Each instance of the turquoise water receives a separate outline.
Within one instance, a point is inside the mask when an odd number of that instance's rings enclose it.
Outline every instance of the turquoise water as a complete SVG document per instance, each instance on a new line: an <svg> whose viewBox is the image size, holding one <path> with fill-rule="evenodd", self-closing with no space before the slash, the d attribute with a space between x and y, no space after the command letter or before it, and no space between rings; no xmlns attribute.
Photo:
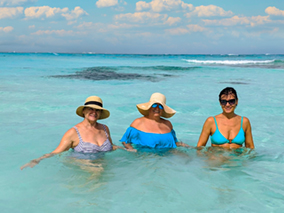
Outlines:
<svg viewBox="0 0 284 213"><path fill-rule="evenodd" d="M193 212L283 212L284 208L284 158L283 139L284 127L283 123L284 111L284 55L117 55L34 53L0 53L0 92L1 96L0 109L1 161L1 179L0 205L3 212ZM90 162L82 161L70 151L42 161L36 167L19 170L21 166L29 161L53 150L57 146L64 132L82 120L75 113L76 108L83 103L89 95L98 95L103 99L104 105L111 113L111 117L101 122L109 126L114 144L120 145L119 140L132 121L140 116L135 105L149 100L150 95L155 92L160 92L166 95L168 105L176 110L177 114L170 119L177 134L178 139L192 146L196 146L202 126L206 118L222 112L217 100L220 90L231 85L237 90L239 98L237 113L250 119L256 149L251 152L245 149L234 152L207 149L199 152L195 149L178 148L167 152L144 150L134 153L119 150L98 156L89 156Z"/></svg>

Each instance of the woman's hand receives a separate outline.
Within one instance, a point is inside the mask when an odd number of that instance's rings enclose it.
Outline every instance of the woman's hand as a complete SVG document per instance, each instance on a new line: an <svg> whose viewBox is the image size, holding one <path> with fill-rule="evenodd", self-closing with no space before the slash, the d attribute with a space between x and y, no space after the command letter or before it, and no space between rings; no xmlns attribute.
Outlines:
<svg viewBox="0 0 284 213"><path fill-rule="evenodd" d="M27 167L28 167L32 168L36 165L43 159L51 157L55 155L57 153L48 153L50 154L46 154L39 158L32 160L28 163L24 165L21 167L19 168L22 170Z"/></svg>
<svg viewBox="0 0 284 213"><path fill-rule="evenodd" d="M125 150L125 148L121 146L113 145L112 147L114 148L112 149L113 151L118 149L122 149Z"/></svg>
<svg viewBox="0 0 284 213"><path fill-rule="evenodd" d="M126 151L131 152L137 152L137 149L131 148L125 148Z"/></svg>
<svg viewBox="0 0 284 213"><path fill-rule="evenodd" d="M182 142L176 142L176 146L177 146L180 147L178 146L184 147L188 147L186 148L192 147L187 144Z"/></svg>
<svg viewBox="0 0 284 213"><path fill-rule="evenodd" d="M33 159L35 160L32 160L28 163L24 165L21 167L19 168L22 170L27 167L28 167L32 168L40 162L41 161L37 159Z"/></svg>
<svg viewBox="0 0 284 213"><path fill-rule="evenodd" d="M122 142L123 146L124 144L125 150L126 150L130 152L137 152L137 149L134 149L131 144L132 143L128 143Z"/></svg>

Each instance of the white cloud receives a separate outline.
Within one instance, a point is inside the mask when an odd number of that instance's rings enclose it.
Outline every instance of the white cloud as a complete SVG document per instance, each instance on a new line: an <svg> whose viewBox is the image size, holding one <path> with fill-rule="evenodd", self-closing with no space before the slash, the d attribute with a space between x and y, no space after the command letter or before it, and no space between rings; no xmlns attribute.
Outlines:
<svg viewBox="0 0 284 213"><path fill-rule="evenodd" d="M201 17L221 16L229 16L233 15L233 12L230 11L226 11L220 7L214 5L210 5L206 6L200 5L202 6L195 7L194 11L191 12L186 14L186 17L196 16Z"/></svg>
<svg viewBox="0 0 284 213"><path fill-rule="evenodd" d="M13 18L18 16L22 14L23 12L23 7L16 7L12 8L8 7L4 7L0 8L0 19L9 18Z"/></svg>
<svg viewBox="0 0 284 213"><path fill-rule="evenodd" d="M195 25L191 24L186 26L188 27L188 28L190 32L202 32L206 30L205 28L198 25Z"/></svg>
<svg viewBox="0 0 284 213"><path fill-rule="evenodd" d="M40 30L38 31L30 34L33 35L42 35L46 34L48 35L55 34L61 36L72 35L76 34L71 30L68 31L64 30L48 30L42 31L44 30Z"/></svg>
<svg viewBox="0 0 284 213"><path fill-rule="evenodd" d="M271 22L271 19L270 21L269 16L262 16L258 15L260 16L255 16L251 17L251 26L264 24L267 23Z"/></svg>
<svg viewBox="0 0 284 213"><path fill-rule="evenodd" d="M185 28L177 28L173 29L166 29L165 31L170 34L175 35L180 35L185 34L189 32L189 30Z"/></svg>
<svg viewBox="0 0 284 213"><path fill-rule="evenodd" d="M248 25L253 26L262 24L266 23L271 22L271 21L268 16L260 16L246 17L242 17L234 16L234 17L218 20L203 20L203 22L207 25L216 25L227 26L244 25Z"/></svg>
<svg viewBox="0 0 284 213"><path fill-rule="evenodd" d="M138 25L127 24L123 23L124 24L112 24L108 25L108 28L111 29L127 29L135 27L138 27Z"/></svg>
<svg viewBox="0 0 284 213"><path fill-rule="evenodd" d="M98 0L96 3L96 4L98 8L105 7L109 7L114 6L118 4L118 0Z"/></svg>
<svg viewBox="0 0 284 213"><path fill-rule="evenodd" d="M26 8L25 10L25 14L27 18L49 18L57 16L61 16L66 18L68 20L73 20L79 18L79 17L84 15L88 15L89 14L82 9L83 8L77 7L76 7L70 12L68 8L66 7L62 9L54 7L55 8L52 8L48 6L42 6L40 7L34 7Z"/></svg>
<svg viewBox="0 0 284 213"><path fill-rule="evenodd" d="M60 14L68 12L68 8L67 7L62 9L58 8L52 8L48 6L42 6L40 7L34 7L26 8L25 11L25 16L29 18L38 18L45 17L47 18L55 16L56 14Z"/></svg>
<svg viewBox="0 0 284 213"><path fill-rule="evenodd" d="M83 22L83 23L79 25L76 27L74 27L80 29L85 28L91 28L95 25L94 24L93 22Z"/></svg>
<svg viewBox="0 0 284 213"><path fill-rule="evenodd" d="M11 32L14 28L10 26L6 26L8 27L0 27L0 33L2 31L6 33Z"/></svg>
<svg viewBox="0 0 284 213"><path fill-rule="evenodd" d="M0 6L9 6L22 5L26 3L32 2L36 2L38 0L0 0Z"/></svg>
<svg viewBox="0 0 284 213"><path fill-rule="evenodd" d="M83 23L75 27L76 28L81 30L84 29L95 29L106 25L103 25L99 23L87 22L83 22Z"/></svg>
<svg viewBox="0 0 284 213"><path fill-rule="evenodd" d="M235 17L225 19L217 20L202 20L204 21L206 25L217 25L230 26L247 24L248 25L250 24L250 20L246 17L242 17L234 16Z"/></svg>
<svg viewBox="0 0 284 213"><path fill-rule="evenodd" d="M194 32L201 32L206 31L206 28L202 27L198 25L195 25L191 24L186 26L188 27L186 28L177 28L164 30L167 32L173 35L181 35Z"/></svg>
<svg viewBox="0 0 284 213"><path fill-rule="evenodd" d="M31 29L35 28L35 25L31 25L30 24L29 29Z"/></svg>
<svg viewBox="0 0 284 213"><path fill-rule="evenodd" d="M165 22L165 24L167 24L171 26L172 25L176 23L181 21L181 18L177 17L169 17Z"/></svg>
<svg viewBox="0 0 284 213"><path fill-rule="evenodd" d="M265 10L265 12L269 15L280 16L284 16L284 11L279 9L275 7L267 7Z"/></svg>
<svg viewBox="0 0 284 213"><path fill-rule="evenodd" d="M143 12L137 12L135 13L131 13L116 15L115 18L117 20L127 20L133 22L138 22L143 23L150 20L153 21L164 21L169 16L165 15L162 15L157 13Z"/></svg>
<svg viewBox="0 0 284 213"><path fill-rule="evenodd" d="M87 33L87 31L90 32L90 30L93 34L95 32L104 33L108 31L107 28L108 26L104 24L100 23L87 22L83 22L83 23L79 25L74 27L75 28L76 28L83 34Z"/></svg>
<svg viewBox="0 0 284 213"><path fill-rule="evenodd" d="M144 9L150 9L151 8L151 4L149 3L147 3L143 1L140 1L136 3L136 10L139 11L143 10Z"/></svg>
<svg viewBox="0 0 284 213"><path fill-rule="evenodd" d="M179 0L154 0L149 3L147 3L144 1L140 1L136 3L136 10L139 11L147 9L150 9L155 12L160 12L164 10L168 10L168 11L180 9L187 9L192 10L194 5L185 3L183 1Z"/></svg>
<svg viewBox="0 0 284 213"><path fill-rule="evenodd" d="M72 12L71 10L71 13L62 14L62 16L63 16L68 20L76 19L82 16L87 15L88 15L88 13L78 6L77 7L76 6Z"/></svg>

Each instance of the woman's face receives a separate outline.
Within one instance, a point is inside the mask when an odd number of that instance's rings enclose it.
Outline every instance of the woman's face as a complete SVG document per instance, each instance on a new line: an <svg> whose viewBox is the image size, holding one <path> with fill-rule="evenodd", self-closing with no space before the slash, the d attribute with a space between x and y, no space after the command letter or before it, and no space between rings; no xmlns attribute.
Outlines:
<svg viewBox="0 0 284 213"><path fill-rule="evenodd" d="M234 112L235 109L238 103L238 101L235 96L234 94L230 94L226 95L222 95L220 100L220 104L224 113L230 113Z"/></svg>
<svg viewBox="0 0 284 213"><path fill-rule="evenodd" d="M163 106L157 103L155 103L150 107L149 111L149 115L152 116L159 116L159 118L162 114L164 109L163 110Z"/></svg>
<svg viewBox="0 0 284 213"><path fill-rule="evenodd" d="M89 107L85 107L83 110L84 117L89 120L92 121L97 121L99 118L101 114L102 110L90 108Z"/></svg>

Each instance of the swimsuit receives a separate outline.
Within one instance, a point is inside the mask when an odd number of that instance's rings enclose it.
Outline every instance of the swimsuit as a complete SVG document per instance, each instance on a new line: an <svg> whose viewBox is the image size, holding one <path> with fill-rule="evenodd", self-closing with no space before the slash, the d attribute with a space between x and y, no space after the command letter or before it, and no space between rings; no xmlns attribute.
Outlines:
<svg viewBox="0 0 284 213"><path fill-rule="evenodd" d="M211 142L212 144L221 145L227 143L232 143L236 144L241 145L245 142L245 135L244 131L242 127L243 121L243 116L241 119L241 127L237 135L231 142L223 136L220 132L218 128L217 122L215 116L214 118L216 127L216 131L214 133L211 137Z"/></svg>
<svg viewBox="0 0 284 213"><path fill-rule="evenodd" d="M143 147L158 148L176 148L176 142L178 141L176 137L175 131L172 128L171 132L167 133L159 134L161 133L152 133L144 132L130 126L128 128L120 141L123 142L128 143L132 143Z"/></svg>
<svg viewBox="0 0 284 213"><path fill-rule="evenodd" d="M89 142L85 142L83 141L78 129L77 128L75 125L74 128L76 131L78 135L79 139L79 143L76 147L72 148L75 150L73 151L84 153L91 153L104 152L111 151L112 149L112 145L109 139L109 137L106 130L105 126L103 125L105 133L107 137L107 138L101 146L99 146L95 144Z"/></svg>

